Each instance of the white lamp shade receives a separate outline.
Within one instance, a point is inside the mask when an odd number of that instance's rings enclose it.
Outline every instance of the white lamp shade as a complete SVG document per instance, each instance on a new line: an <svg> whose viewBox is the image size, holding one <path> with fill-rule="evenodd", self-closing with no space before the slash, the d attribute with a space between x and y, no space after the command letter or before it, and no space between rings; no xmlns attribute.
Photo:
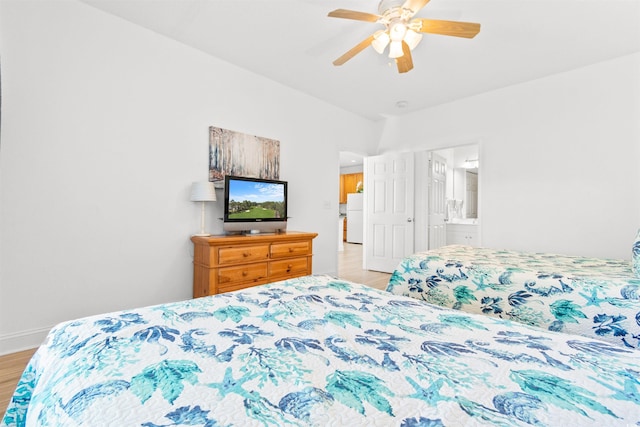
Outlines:
<svg viewBox="0 0 640 427"><path fill-rule="evenodd" d="M405 33L404 40L407 44L410 50L413 50L418 44L422 39L422 34L420 34L410 29Z"/></svg>
<svg viewBox="0 0 640 427"><path fill-rule="evenodd" d="M389 35L385 31L379 30L374 35L374 39L371 44L374 49L381 55L388 44L390 40Z"/></svg>
<svg viewBox="0 0 640 427"><path fill-rule="evenodd" d="M389 58L398 58L403 56L404 54L402 47L402 42L400 41L391 41L390 43Z"/></svg>
<svg viewBox="0 0 640 427"><path fill-rule="evenodd" d="M203 181L199 182L192 182L190 201L200 201L204 202L209 201L216 201L216 197L214 183L207 181Z"/></svg>

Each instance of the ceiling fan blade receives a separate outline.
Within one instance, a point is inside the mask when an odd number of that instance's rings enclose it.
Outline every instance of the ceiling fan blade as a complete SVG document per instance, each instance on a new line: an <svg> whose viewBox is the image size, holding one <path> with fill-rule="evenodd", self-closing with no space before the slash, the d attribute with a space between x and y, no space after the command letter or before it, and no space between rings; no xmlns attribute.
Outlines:
<svg viewBox="0 0 640 427"><path fill-rule="evenodd" d="M423 33L427 33L444 35L468 38L473 38L480 32L480 24L464 22L439 20L417 18L411 21L413 22L417 21L421 22L421 27L418 31Z"/></svg>
<svg viewBox="0 0 640 427"><path fill-rule="evenodd" d="M348 51L333 62L334 65L338 66L343 64L359 53L371 44L374 39L373 34L366 39L361 42Z"/></svg>
<svg viewBox="0 0 640 427"><path fill-rule="evenodd" d="M430 0L406 0L402 7L404 9L408 9L412 11L414 15L426 5Z"/></svg>
<svg viewBox="0 0 640 427"><path fill-rule="evenodd" d="M331 17L341 18L355 20L370 22L377 22L381 17L381 16L364 12L355 11L343 9L336 9L336 10L329 12L328 16Z"/></svg>
<svg viewBox="0 0 640 427"><path fill-rule="evenodd" d="M397 67L399 73L405 73L413 69L413 63L410 49L406 42L402 41L403 56L396 58Z"/></svg>

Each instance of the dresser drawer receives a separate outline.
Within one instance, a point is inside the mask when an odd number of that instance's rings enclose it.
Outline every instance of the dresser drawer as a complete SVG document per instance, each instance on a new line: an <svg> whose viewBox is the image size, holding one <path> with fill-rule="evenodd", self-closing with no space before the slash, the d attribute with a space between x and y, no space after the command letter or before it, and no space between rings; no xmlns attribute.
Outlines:
<svg viewBox="0 0 640 427"><path fill-rule="evenodd" d="M250 262L255 261L265 260L269 258L269 244L263 245L246 246L226 247L218 248L218 265L225 265Z"/></svg>
<svg viewBox="0 0 640 427"><path fill-rule="evenodd" d="M193 282L193 296L197 297L233 291L281 280L312 274L313 260L313 240L318 233L288 232L258 235L192 236L191 240L194 244L193 265L194 269Z"/></svg>
<svg viewBox="0 0 640 427"><path fill-rule="evenodd" d="M271 245L271 258L279 258L296 256L305 255L309 254L311 249L311 245L309 241L301 241L303 242L280 243L276 243Z"/></svg>
<svg viewBox="0 0 640 427"><path fill-rule="evenodd" d="M232 267L227 267L218 269L218 285L221 286L233 282L237 282L258 281L266 278L268 274L268 262L258 263L243 265Z"/></svg>
<svg viewBox="0 0 640 427"><path fill-rule="evenodd" d="M275 277L307 275L308 273L308 259L306 256L301 258L297 258L275 261L271 261L269 271L270 277L277 278Z"/></svg>

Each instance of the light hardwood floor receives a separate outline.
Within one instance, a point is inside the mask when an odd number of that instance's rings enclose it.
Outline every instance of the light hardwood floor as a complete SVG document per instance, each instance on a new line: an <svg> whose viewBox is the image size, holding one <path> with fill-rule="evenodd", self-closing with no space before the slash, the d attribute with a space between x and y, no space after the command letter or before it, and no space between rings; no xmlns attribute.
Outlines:
<svg viewBox="0 0 640 427"><path fill-rule="evenodd" d="M343 279L365 284L378 289L385 290L391 275L391 274L367 270L362 269L363 246L359 244L345 243L343 252L338 252L338 276Z"/></svg>
<svg viewBox="0 0 640 427"><path fill-rule="evenodd" d="M356 244L344 243L344 252L339 252L338 267L338 276L343 279L365 284L375 288L385 290L391 274L362 270L362 245ZM3 417L12 394L23 371L36 349L33 349L7 355L0 357L0 420Z"/></svg>

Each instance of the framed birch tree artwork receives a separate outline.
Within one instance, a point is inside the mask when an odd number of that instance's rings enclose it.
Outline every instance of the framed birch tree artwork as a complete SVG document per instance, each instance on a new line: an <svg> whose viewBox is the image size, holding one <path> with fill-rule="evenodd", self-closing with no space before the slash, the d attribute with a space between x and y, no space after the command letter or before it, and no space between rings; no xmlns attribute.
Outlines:
<svg viewBox="0 0 640 427"><path fill-rule="evenodd" d="M223 180L226 175L240 176L279 180L279 159L280 145L279 141L275 140L211 126L209 130L209 180L214 182Z"/></svg>

